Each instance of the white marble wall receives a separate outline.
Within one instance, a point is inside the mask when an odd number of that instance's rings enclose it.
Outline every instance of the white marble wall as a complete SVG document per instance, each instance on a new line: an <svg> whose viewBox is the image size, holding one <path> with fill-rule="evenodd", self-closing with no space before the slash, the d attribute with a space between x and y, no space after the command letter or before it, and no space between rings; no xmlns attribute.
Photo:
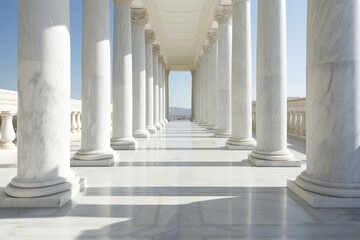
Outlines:
<svg viewBox="0 0 360 240"><path fill-rule="evenodd" d="M137 148L138 142L133 138L132 133L133 127L132 123L133 113L132 66L132 53L131 30L131 4L132 0L114 0L114 36L113 59L113 84L112 88L113 106L113 135L111 141L111 145L113 149L121 150L122 149L126 150L127 149L131 150Z"/></svg>
<svg viewBox="0 0 360 240"><path fill-rule="evenodd" d="M19 12L18 59L18 149L18 162L17 175L6 188L6 193L10 196L21 198L28 198L41 197L59 193L69 190L79 185L80 180L70 168L70 136L69 132L70 126L69 121L70 91L70 0L41 0L35 1L19 0L18 5ZM14 197L14 206L25 207L24 203L20 206Z"/></svg>
<svg viewBox="0 0 360 240"><path fill-rule="evenodd" d="M316 202L324 203L319 207L360 207L360 154L359 150L360 144L360 115L359 111L360 101L359 97L360 85L359 77L360 69L359 63L360 59L360 35L359 28L360 6L359 1L353 0L344 1L340 0L308 0L307 54L307 158L307 168L296 180L296 185L289 187L307 201L315 199L320 199ZM330 205L331 201L336 201L336 205ZM308 194L310 191L319 195ZM311 204L316 207L320 205Z"/></svg>
<svg viewBox="0 0 360 240"><path fill-rule="evenodd" d="M75 154L71 164L74 166L110 166L113 162L116 154L110 147L110 39L110 27L109 2L104 2L101 0L83 1L83 36L82 46L83 50L82 57L82 123L79 127L80 119L80 113L77 114L77 127L82 128L81 135L81 149Z"/></svg>

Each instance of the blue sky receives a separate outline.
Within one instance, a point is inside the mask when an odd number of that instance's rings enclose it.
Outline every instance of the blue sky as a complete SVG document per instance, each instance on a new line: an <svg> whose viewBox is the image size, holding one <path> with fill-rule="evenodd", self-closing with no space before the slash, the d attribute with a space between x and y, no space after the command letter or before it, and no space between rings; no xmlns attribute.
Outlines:
<svg viewBox="0 0 360 240"><path fill-rule="evenodd" d="M306 68L306 0L287 0L287 23L288 45L288 96L305 96ZM1 34L0 43L0 89L16 90L17 74L17 0L3 0L0 10L0 30ZM71 0L71 84L71 94L73 98L79 99L81 95L81 33L82 17L81 0ZM188 72L171 72L170 77L170 106L190 108L191 104L191 74ZM256 78L256 34L257 0L252 0L252 21L253 67L253 97L255 100ZM113 25L113 9L111 6L111 30ZM110 39L112 42L112 34Z"/></svg>

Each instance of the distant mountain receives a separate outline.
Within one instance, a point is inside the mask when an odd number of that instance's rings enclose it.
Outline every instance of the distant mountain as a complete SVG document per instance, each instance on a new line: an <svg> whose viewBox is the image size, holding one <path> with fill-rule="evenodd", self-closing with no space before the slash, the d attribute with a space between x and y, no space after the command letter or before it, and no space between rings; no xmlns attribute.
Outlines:
<svg viewBox="0 0 360 240"><path fill-rule="evenodd" d="M175 107L170 107L169 110L169 115L172 116L189 116L190 118L191 114L191 109Z"/></svg>

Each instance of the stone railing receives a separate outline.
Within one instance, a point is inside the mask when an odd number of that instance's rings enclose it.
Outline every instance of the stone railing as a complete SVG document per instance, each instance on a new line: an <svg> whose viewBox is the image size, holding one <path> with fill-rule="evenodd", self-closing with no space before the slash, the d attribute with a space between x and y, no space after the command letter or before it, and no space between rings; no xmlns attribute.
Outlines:
<svg viewBox="0 0 360 240"><path fill-rule="evenodd" d="M0 113L1 119L0 123L1 127L0 136L0 148L4 149L8 149L15 148L16 139L17 121L17 92L13 91L0 89ZM81 128L81 100L71 99L70 107L69 120L71 124L71 129L68 130L72 133L76 133L80 132Z"/></svg>
<svg viewBox="0 0 360 240"><path fill-rule="evenodd" d="M287 103L287 127L288 135L303 139L306 139L306 99L304 98L292 98L294 99L289 99ZM253 102L252 109L252 118L253 128L256 129L256 104L257 103Z"/></svg>

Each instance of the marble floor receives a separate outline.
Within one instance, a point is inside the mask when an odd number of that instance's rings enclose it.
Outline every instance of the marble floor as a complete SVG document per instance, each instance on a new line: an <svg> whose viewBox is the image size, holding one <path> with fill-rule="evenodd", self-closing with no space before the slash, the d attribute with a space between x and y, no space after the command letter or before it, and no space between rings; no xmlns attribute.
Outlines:
<svg viewBox="0 0 360 240"><path fill-rule="evenodd" d="M247 160L248 151L230 151L223 148L226 139L214 138L202 128L190 122L170 122L167 128L151 139L140 139L140 149L133 151L120 151L120 159L114 167L100 168L73 168L80 176L87 177L88 187L62 209L0 209L0 239L52 239L109 239L164 240L215 240L250 239L360 239L360 209L313 209L302 201L285 187L287 178L295 178L305 167L305 141L289 138L289 147L298 159L303 160L302 168L261 168L251 166ZM4 187L16 173L16 157L14 152L6 154L0 155L0 187ZM80 135L75 135L72 141L72 153L80 147Z"/></svg>

